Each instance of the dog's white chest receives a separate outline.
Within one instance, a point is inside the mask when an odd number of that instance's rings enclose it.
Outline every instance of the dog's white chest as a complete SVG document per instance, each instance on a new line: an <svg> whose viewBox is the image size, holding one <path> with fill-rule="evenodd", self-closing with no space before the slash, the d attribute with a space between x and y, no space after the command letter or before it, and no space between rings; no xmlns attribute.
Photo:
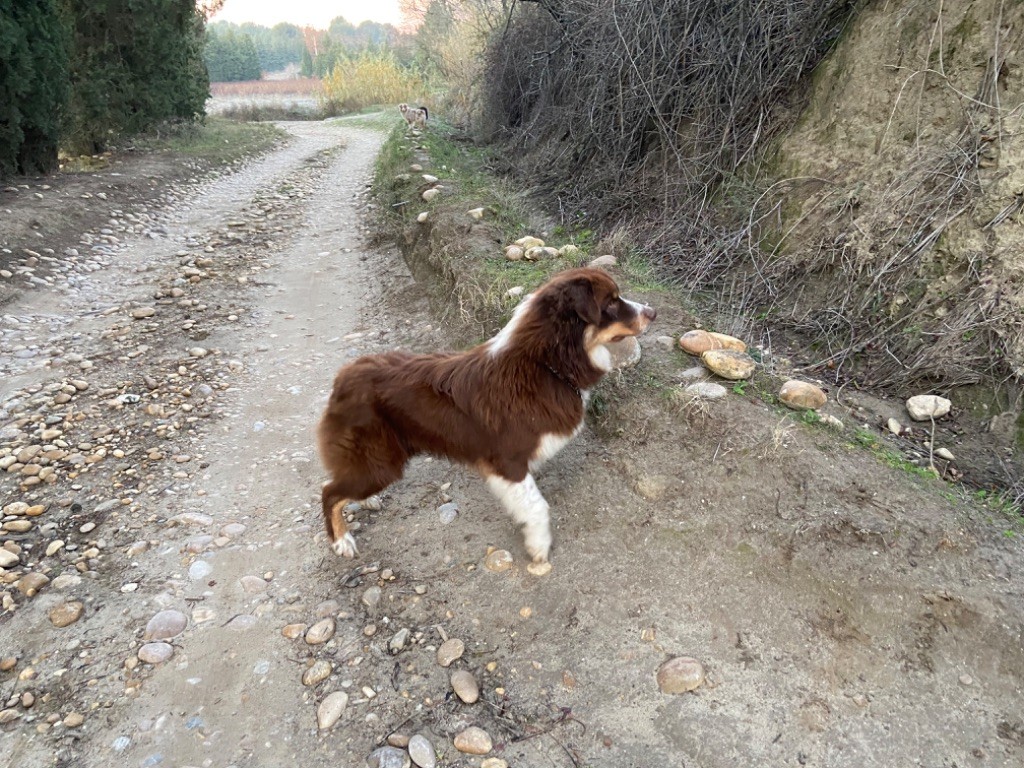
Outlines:
<svg viewBox="0 0 1024 768"><path fill-rule="evenodd" d="M581 420L578 426L569 435L561 434L546 434L542 436L538 446L530 462L530 466L531 470L539 467L548 460L554 456L579 433L583 426L583 420Z"/></svg>

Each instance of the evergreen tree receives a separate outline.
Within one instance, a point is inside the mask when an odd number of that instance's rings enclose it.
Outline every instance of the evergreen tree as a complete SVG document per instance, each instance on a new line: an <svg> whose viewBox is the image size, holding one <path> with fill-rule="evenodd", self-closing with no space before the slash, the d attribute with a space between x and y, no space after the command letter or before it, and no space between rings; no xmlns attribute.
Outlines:
<svg viewBox="0 0 1024 768"><path fill-rule="evenodd" d="M103 148L112 134L145 130L164 120L177 118L189 120L202 115L208 91L208 78L202 58L204 20L193 0L61 0L73 29L71 68L71 105L65 124L66 140L79 151L94 152Z"/></svg>
<svg viewBox="0 0 1024 768"><path fill-rule="evenodd" d="M0 0L0 174L47 172L56 166L60 116L65 104L67 87L67 43L57 0Z"/></svg>

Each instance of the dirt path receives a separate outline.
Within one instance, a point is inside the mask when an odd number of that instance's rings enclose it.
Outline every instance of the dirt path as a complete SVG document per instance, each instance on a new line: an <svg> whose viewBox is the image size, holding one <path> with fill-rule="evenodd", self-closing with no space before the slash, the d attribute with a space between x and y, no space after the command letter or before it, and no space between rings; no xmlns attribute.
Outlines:
<svg viewBox="0 0 1024 768"><path fill-rule="evenodd" d="M452 738L471 724L483 727L494 741L490 768L517 767L1020 765L1024 755L1021 552L998 526L821 431L786 426L743 397L681 415L638 385L640 375L672 378L685 362L648 340L640 371L614 378L601 391L611 410L538 479L555 516L554 571L544 579L528 575L520 537L477 479L443 462L420 458L382 500L383 511L356 511L361 559L342 562L327 550L316 503L321 479L311 433L336 367L350 356L397 346L431 350L446 343L403 264L362 244L366 186L381 135L338 123L288 124L292 143L240 172L187 193L147 232L131 233L80 263L94 262L4 308L0 449L5 550L0 625L0 766L348 766L405 764L401 753L374 751L422 733L439 753L438 766L481 766L481 759L456 752ZM672 655L695 655L707 669L707 682L693 694L666 697L654 685L655 669ZM449 674L468 671L480 686L480 701L465 705L450 691ZM436 650L449 637L463 641L465 652L447 669L438 665ZM348 696L335 726L318 729L317 709ZM511 551L513 567L497 572L484 565L491 545Z"/></svg>

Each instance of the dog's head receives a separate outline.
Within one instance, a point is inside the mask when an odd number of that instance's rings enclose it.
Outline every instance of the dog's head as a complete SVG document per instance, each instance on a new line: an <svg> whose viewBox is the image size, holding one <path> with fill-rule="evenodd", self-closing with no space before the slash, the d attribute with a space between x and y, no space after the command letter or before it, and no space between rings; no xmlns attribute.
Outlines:
<svg viewBox="0 0 1024 768"><path fill-rule="evenodd" d="M643 334L656 317L656 312L653 308L627 299L621 296L618 286L608 273L600 269L583 268L571 270L558 274L538 291L538 298L546 297L552 300L557 312L567 319L577 318L585 324L585 343L588 348Z"/></svg>
<svg viewBox="0 0 1024 768"><path fill-rule="evenodd" d="M561 272L539 289L531 299L541 312L556 316L562 349L582 348L590 362L600 371L607 371L611 364L605 345L644 333L656 317L656 311L650 307L622 297L618 286L608 273L600 269L584 268Z"/></svg>
<svg viewBox="0 0 1024 768"><path fill-rule="evenodd" d="M409 108L408 104L404 103L402 103L398 105L399 112L400 111L404 116L409 109Z"/></svg>

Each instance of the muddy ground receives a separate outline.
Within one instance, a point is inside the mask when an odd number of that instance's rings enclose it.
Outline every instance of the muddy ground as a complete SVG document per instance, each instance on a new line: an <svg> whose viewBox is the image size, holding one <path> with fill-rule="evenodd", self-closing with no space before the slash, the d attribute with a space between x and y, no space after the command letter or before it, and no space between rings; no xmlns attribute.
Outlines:
<svg viewBox="0 0 1024 768"><path fill-rule="evenodd" d="M16 276L0 325L0 452L4 561L0 631L0 766L359 766L386 741L426 735L443 766L479 766L486 758L458 753L452 739L468 725L481 726L494 741L486 766L540 766L1020 766L1024 760L1021 547L997 512L973 507L944 485L884 466L840 433L795 423L750 396L683 407L651 382L672 382L693 362L657 343L656 335L679 333L683 310L664 306L637 368L614 374L598 391L606 407L538 479L555 517L552 573L530 576L520 536L477 478L440 460L417 459L375 510L357 510L359 560L338 560L325 545L317 502L322 479L311 434L337 365L362 353L398 347L426 350L445 346L451 333L430 317L425 293L396 254L367 248L368 181L382 134L338 121L285 124L292 140L234 173L198 182L179 179L140 208L120 210L74 241L35 236L11 249L9 272L25 266L24 247L55 260L36 260L38 284ZM658 665L676 654L699 658L708 679L688 695L664 695L654 681ZM470 671L481 689L479 702L465 705L450 691L449 674ZM333 727L318 729L317 706L336 691L348 701ZM439 666L435 651L450 637L463 641L466 651L449 668ZM514 565L501 573L484 567L489 546L510 550ZM33 205L17 192L0 196L0 206L26 216Z"/></svg>

